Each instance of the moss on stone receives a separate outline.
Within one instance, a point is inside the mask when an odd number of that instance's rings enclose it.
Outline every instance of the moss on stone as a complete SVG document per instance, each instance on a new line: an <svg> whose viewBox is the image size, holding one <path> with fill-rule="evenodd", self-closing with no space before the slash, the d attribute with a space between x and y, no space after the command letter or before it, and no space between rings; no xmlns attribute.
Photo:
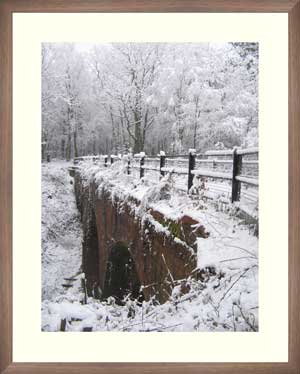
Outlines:
<svg viewBox="0 0 300 374"><path fill-rule="evenodd" d="M171 220L166 221L168 222L169 221L168 226L169 231L170 231L172 236L180 238L180 234L181 230L180 224L179 224L176 222Z"/></svg>

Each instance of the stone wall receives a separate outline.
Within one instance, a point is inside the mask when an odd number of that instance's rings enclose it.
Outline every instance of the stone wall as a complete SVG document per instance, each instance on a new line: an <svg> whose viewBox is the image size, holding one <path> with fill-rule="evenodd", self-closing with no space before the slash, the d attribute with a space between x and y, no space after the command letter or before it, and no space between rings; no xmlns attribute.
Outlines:
<svg viewBox="0 0 300 374"><path fill-rule="evenodd" d="M155 294L160 302L166 301L176 280L184 279L192 274L196 269L195 240L197 236L208 237L204 227L200 227L195 231L194 225L199 223L187 216L182 217L178 222L165 218L161 213L152 210L148 211L150 218L142 220L134 214L133 205L139 206L139 202L133 200L129 202L119 201L116 197L112 198L109 189L102 189L99 193L95 184L83 180L78 172L75 172L75 190L77 205L81 215L84 235L83 248L83 270L86 274L88 291L91 296L100 297L97 290L104 289L108 262L113 247L117 244L127 247L134 262L140 283L143 287L143 293L146 300ZM157 230L158 226L163 230Z"/></svg>

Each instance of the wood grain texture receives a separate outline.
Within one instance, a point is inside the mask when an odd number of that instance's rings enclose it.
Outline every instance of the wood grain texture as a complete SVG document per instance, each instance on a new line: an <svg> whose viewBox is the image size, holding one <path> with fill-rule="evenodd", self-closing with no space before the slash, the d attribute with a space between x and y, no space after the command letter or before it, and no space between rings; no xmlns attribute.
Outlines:
<svg viewBox="0 0 300 374"><path fill-rule="evenodd" d="M104 0L100 1L86 0L71 0L67 1L51 0L0 0L0 168L0 356L0 373L22 374L35 373L53 374L57 373L88 374L108 373L112 374L149 373L241 373L300 374L300 325L299 312L300 256L299 252L300 242L300 102L300 4L297 0L260 0L232 1L214 0L188 0L184 1L172 0L156 0L152 1L136 0ZM289 221L289 362L285 364L267 363L243 364L233 363L200 363L155 363L79 364L72 363L68 364L12 363L12 178L12 107L11 103L12 87L12 64L11 15L12 11L27 12L130 12L289 12Z"/></svg>
<svg viewBox="0 0 300 374"><path fill-rule="evenodd" d="M218 373L227 374L252 374L257 372L261 374L286 374L293 373L298 374L300 371L291 371L289 364L272 364L268 363L254 364L245 363L241 364L237 363L200 363L113 363L75 364L40 364L13 364L6 369L5 374L60 374L64 373L73 374L147 374L153 373L162 374L198 374L202 373L209 374L214 374Z"/></svg>
<svg viewBox="0 0 300 374"><path fill-rule="evenodd" d="M11 101L12 93L12 71L11 48L11 21L8 9L0 3L0 39L1 43L0 54L0 338L0 373L12 360L12 263L12 105Z"/></svg>
<svg viewBox="0 0 300 374"><path fill-rule="evenodd" d="M300 280L300 273L299 269L300 263L300 78L300 1L289 14L289 359L293 367L298 367L298 373L300 373L300 315L299 311L300 305L300 294L299 290Z"/></svg>
<svg viewBox="0 0 300 374"><path fill-rule="evenodd" d="M299 0L248 0L244 1L238 0L229 0L227 1L221 0L139 0L67 0L69 1L62 0L6 0L13 11L28 12L289 12Z"/></svg>

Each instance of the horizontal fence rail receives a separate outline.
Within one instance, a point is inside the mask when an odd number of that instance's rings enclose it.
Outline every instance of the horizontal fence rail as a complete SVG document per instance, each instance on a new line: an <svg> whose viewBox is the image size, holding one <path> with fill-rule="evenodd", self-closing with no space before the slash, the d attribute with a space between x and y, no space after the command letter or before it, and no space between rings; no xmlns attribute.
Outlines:
<svg viewBox="0 0 300 374"><path fill-rule="evenodd" d="M258 159L258 148L240 149L236 148L231 150L212 150L198 155L195 150L190 149L188 155L167 155L162 151L156 156L148 156L143 152L133 156L129 155L122 156L111 155L87 156L74 158L74 165L86 161L90 161L102 163L105 168L117 161L122 160L127 163L126 169L127 174L131 174L134 169L139 172L139 178L143 178L147 172L151 172L158 173L162 177L169 173L175 174L187 177L186 186L188 193L192 193L192 188L196 179L203 182L203 178L207 178L211 180L228 181L231 185L231 202L239 201L241 196L241 185L250 186L256 188L259 186L258 175L258 168L259 164ZM258 199L258 194L246 189L243 193L247 199L254 201ZM210 188L215 191L225 191L222 186L215 185Z"/></svg>

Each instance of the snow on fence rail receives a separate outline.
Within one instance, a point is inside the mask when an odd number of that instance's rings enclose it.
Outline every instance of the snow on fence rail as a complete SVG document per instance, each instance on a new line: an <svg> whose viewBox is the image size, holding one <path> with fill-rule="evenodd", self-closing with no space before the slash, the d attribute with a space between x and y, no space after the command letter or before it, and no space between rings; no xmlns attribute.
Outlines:
<svg viewBox="0 0 300 374"><path fill-rule="evenodd" d="M242 170L243 166L250 167L258 169L258 148L240 149L236 148L232 150L216 150L208 151L203 154L196 154L196 150L190 149L188 155L166 156L165 152L161 151L157 156L148 156L143 152L136 154L132 157L128 155L122 157L121 155L110 155L110 164L122 159L127 161L127 173L130 174L132 169L139 169L139 177L143 178L146 171L158 172L162 177L167 173L172 173L180 175L187 175L187 191L189 193L193 185L194 178L206 177L212 179L219 179L231 182L231 202L240 201L241 191L241 184L259 187L259 179L248 175L242 175ZM78 157L74 159L74 164L84 161L90 160L95 162L103 159L104 167L108 167L108 155L102 155L98 156L90 156ZM217 170L218 165L226 167L229 165L231 170L225 172ZM202 167L198 168L196 166L197 164L204 165L210 165L211 169L206 169ZM250 159L244 159L242 158L250 156Z"/></svg>

